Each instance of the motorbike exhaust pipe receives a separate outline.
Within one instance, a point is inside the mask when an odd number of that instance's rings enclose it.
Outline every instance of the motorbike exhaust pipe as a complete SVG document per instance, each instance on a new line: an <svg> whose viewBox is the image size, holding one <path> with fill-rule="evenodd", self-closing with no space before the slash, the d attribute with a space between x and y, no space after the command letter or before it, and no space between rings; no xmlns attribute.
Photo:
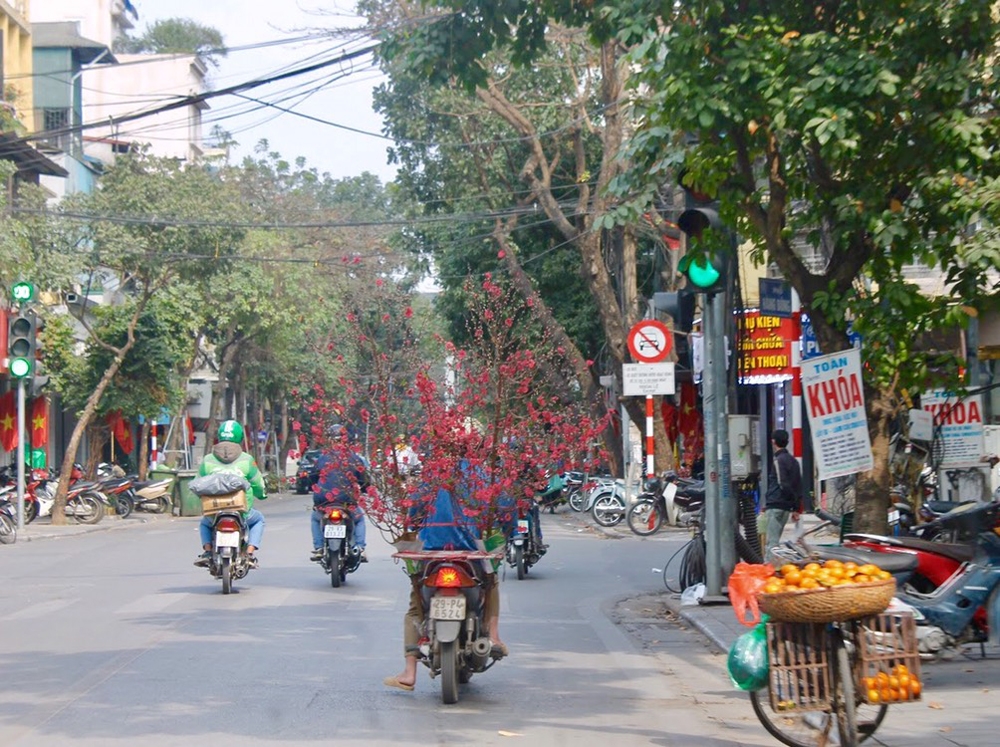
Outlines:
<svg viewBox="0 0 1000 747"><path fill-rule="evenodd" d="M492 645L488 637L481 637L473 641L471 647L470 663L475 671L483 668L487 665Z"/></svg>

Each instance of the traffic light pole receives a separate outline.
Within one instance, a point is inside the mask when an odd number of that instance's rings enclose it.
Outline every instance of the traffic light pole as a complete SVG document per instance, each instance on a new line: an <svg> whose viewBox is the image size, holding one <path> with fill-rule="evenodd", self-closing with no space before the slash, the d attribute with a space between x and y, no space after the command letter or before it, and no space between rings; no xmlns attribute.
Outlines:
<svg viewBox="0 0 1000 747"><path fill-rule="evenodd" d="M25 442L24 434L25 428L25 378L19 378L18 382L17 405L17 434L18 438L16 450L17 466L17 525L19 530L24 530L25 502Z"/></svg>
<svg viewBox="0 0 1000 747"><path fill-rule="evenodd" d="M716 342L718 354L715 359L715 374L713 378L716 390L716 435L718 447L718 507L720 586L724 586L735 565L735 537L736 513L732 493L729 442L728 384L726 346L726 322L728 318L727 299L726 293L714 294L710 302L713 308L712 320L713 326L712 335Z"/></svg>
<svg viewBox="0 0 1000 747"><path fill-rule="evenodd" d="M719 472L717 425L718 419L717 411L719 406L716 381L718 370L717 362L722 356L715 333L717 310L715 300L719 295L704 295L703 314L705 360L703 366L703 414L704 436L706 573L706 598L721 597L720 514L719 510L720 496L718 476Z"/></svg>

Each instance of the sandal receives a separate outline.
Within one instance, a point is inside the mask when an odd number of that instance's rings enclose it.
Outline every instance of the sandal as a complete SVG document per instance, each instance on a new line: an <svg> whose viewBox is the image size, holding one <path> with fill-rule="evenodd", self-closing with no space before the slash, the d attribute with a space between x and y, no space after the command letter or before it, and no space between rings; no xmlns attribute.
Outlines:
<svg viewBox="0 0 1000 747"><path fill-rule="evenodd" d="M414 685L401 682L396 676L391 676L386 678L382 681L385 686L399 689L408 692L414 690Z"/></svg>

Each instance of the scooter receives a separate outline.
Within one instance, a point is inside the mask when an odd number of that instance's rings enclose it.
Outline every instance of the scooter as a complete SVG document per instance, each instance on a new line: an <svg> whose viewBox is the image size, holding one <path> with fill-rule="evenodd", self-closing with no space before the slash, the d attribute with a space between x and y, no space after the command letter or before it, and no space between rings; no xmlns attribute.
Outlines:
<svg viewBox="0 0 1000 747"><path fill-rule="evenodd" d="M17 536L17 523L16 508L13 503L5 498L0 497L0 544L12 544L16 542Z"/></svg>
<svg viewBox="0 0 1000 747"><path fill-rule="evenodd" d="M172 505L172 494L173 480L169 478L160 480L134 481L132 485L131 492L135 510L153 513L169 513Z"/></svg>
<svg viewBox="0 0 1000 747"><path fill-rule="evenodd" d="M236 510L225 510L214 514L212 529L212 555L208 568L213 577L221 579L223 595L231 594L233 582L245 578L252 567L247 553L247 527L241 512Z"/></svg>
<svg viewBox="0 0 1000 747"><path fill-rule="evenodd" d="M551 513L555 513L555 509L559 506L566 504L568 499L567 492L567 483L563 475L555 474L547 475L547 483L544 489L536 493L535 499L541 510L548 509Z"/></svg>
<svg viewBox="0 0 1000 747"><path fill-rule="evenodd" d="M654 534L666 523L677 527L681 514L698 512L704 502L704 482L680 478L675 471L664 472L661 478L649 478L644 482L643 491L629 510L627 521L631 530L639 536L648 536Z"/></svg>
<svg viewBox="0 0 1000 747"><path fill-rule="evenodd" d="M349 510L341 506L319 506L313 509L320 511L324 542L323 554L319 561L325 572L330 575L331 587L338 588L345 581L347 574L359 569L361 562L361 550L353 543L354 529L354 522Z"/></svg>

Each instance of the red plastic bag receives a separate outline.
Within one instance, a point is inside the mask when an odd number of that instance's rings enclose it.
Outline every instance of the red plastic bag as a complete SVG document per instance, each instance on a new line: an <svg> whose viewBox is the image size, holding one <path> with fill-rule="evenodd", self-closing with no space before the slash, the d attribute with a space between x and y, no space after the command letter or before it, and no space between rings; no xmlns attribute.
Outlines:
<svg viewBox="0 0 1000 747"><path fill-rule="evenodd" d="M774 567L769 564L750 564L739 561L729 579L728 584L729 597L738 620L743 624L751 628L756 625L762 620L758 605L757 596L766 584L766 580L774 574ZM751 615L747 617L748 610Z"/></svg>

